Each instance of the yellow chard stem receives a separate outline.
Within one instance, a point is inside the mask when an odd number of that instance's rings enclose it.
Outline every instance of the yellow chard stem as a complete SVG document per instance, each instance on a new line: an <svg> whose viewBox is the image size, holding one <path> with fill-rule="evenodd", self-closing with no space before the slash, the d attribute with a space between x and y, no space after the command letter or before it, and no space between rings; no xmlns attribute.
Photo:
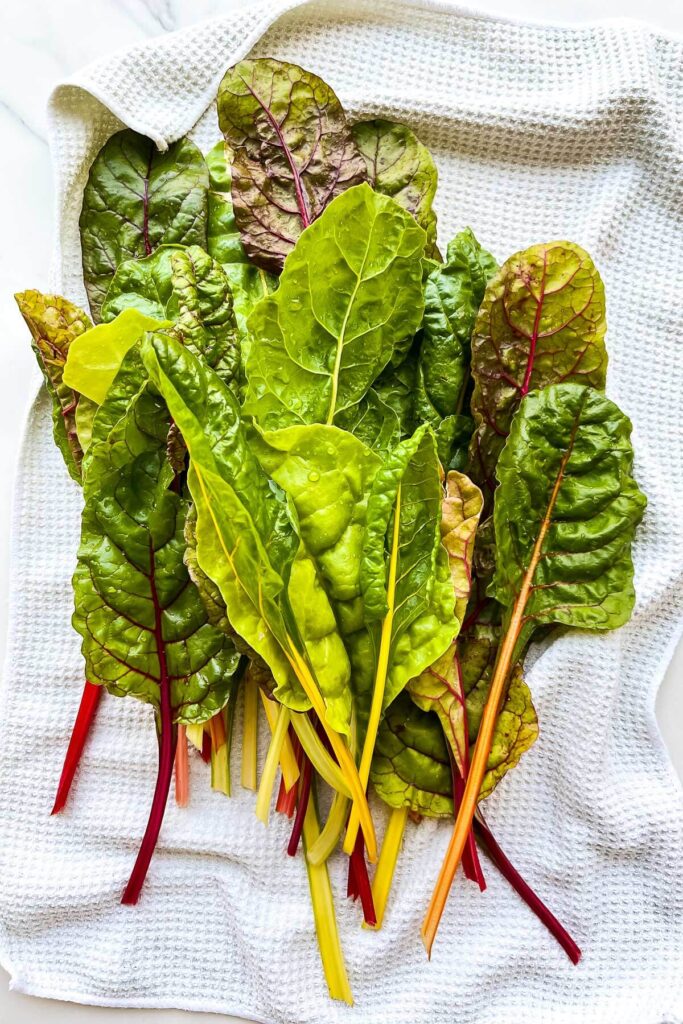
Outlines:
<svg viewBox="0 0 683 1024"><path fill-rule="evenodd" d="M224 710L214 716L209 721L212 748L211 753L211 785L213 789L230 796L230 774L229 753L225 725Z"/></svg>
<svg viewBox="0 0 683 1024"><path fill-rule="evenodd" d="M280 705L277 722L271 738L263 770L256 803L256 815L267 826L268 821L271 799L282 748L290 721L290 711L284 705Z"/></svg>
<svg viewBox="0 0 683 1024"><path fill-rule="evenodd" d="M258 685L247 675L244 686L243 727L243 738L241 776L242 786L247 789L256 790L257 786L258 719Z"/></svg>
<svg viewBox="0 0 683 1024"><path fill-rule="evenodd" d="M286 789L291 790L298 780L300 772L289 735L287 733L283 742L280 757L280 765ZM271 700L260 690L261 701L267 718L271 734L275 731L278 718L278 705L275 701Z"/></svg>
<svg viewBox="0 0 683 1024"><path fill-rule="evenodd" d="M349 804L349 799L338 791L334 797L328 817L318 838L308 851L307 855L311 864L316 865L323 864L333 852L343 831L347 819Z"/></svg>
<svg viewBox="0 0 683 1024"><path fill-rule="evenodd" d="M351 798L351 791L338 765L330 755L318 735L314 727L306 713L293 713L291 720L292 726L303 749L316 771L330 787L348 798Z"/></svg>
<svg viewBox="0 0 683 1024"><path fill-rule="evenodd" d="M359 775L364 790L367 788L372 760L383 707L392 641L400 529L400 516L401 486L399 482L396 498L387 590L387 611L382 626L375 682L367 728L359 769ZM360 822L355 806L352 810L343 847L345 853L350 856L353 852Z"/></svg>
<svg viewBox="0 0 683 1024"><path fill-rule="evenodd" d="M293 669L325 730L342 773L345 779L358 812L361 826L363 830L369 861L375 863L377 858L377 845L374 827L365 792L365 788L361 782L355 762L343 737L329 724L326 707L323 698L307 664L292 643L288 656Z"/></svg>
<svg viewBox="0 0 683 1024"><path fill-rule="evenodd" d="M332 890L326 864L313 865L307 854L305 858L317 937L323 969L331 998L339 999L353 1006L353 998L346 969L336 920ZM305 854L315 845L319 837L319 827L314 798L310 798L305 816L302 835Z"/></svg>
<svg viewBox="0 0 683 1024"><path fill-rule="evenodd" d="M401 847L409 809L406 806L392 810L383 841L378 864L372 884L373 901L376 917L375 929L381 928L389 894L392 885L396 864Z"/></svg>

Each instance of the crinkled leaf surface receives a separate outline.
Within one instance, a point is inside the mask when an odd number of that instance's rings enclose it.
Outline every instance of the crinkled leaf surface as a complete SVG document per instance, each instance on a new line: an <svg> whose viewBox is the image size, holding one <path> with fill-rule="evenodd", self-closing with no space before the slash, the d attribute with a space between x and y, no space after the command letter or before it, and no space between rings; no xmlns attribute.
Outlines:
<svg viewBox="0 0 683 1024"><path fill-rule="evenodd" d="M366 179L365 164L356 148L341 105L334 93L321 79L294 64L265 58L244 60L227 71L220 85L217 100L219 125L233 154L232 173L232 197L236 219L247 255L259 266L277 273L303 230L318 217L335 196Z"/></svg>
<svg viewBox="0 0 683 1024"><path fill-rule="evenodd" d="M327 706L329 722L337 731L348 732L351 712L348 661L333 620L329 620L327 600L304 557L298 556L299 542L283 493L265 475L245 437L236 400L217 375L173 338L151 334L142 347L145 364L183 435L191 457L188 484L197 509L196 541L198 565L219 587L233 627L270 667L277 683L276 697L295 710L307 709L308 701L293 675L286 653L299 637L306 648ZM290 608L290 595L296 612Z"/></svg>
<svg viewBox="0 0 683 1024"><path fill-rule="evenodd" d="M442 543L448 555L448 560L455 597L455 616L458 632L463 621L470 594L472 575L472 558L477 527L483 503L481 492L466 476L452 470L446 478L441 508L440 528ZM454 645L451 645L435 662L408 683L411 697L424 711L436 711L452 750L461 776L465 778L468 762L468 742L463 685Z"/></svg>
<svg viewBox="0 0 683 1024"><path fill-rule="evenodd" d="M260 302L251 313L248 326L253 339L247 365L248 386L244 411L255 416L266 430L299 423L333 423L336 413L358 403L391 357L396 344L418 328L422 315L421 259L425 234L412 217L389 198L376 194L366 185L360 185L337 198L302 236L288 258L277 291Z"/></svg>
<svg viewBox="0 0 683 1024"><path fill-rule="evenodd" d="M173 333L196 354L201 355L228 384L237 378L239 367L239 341L230 283L222 266L199 246L175 246L165 245L143 260L126 261L119 267L111 283L102 312L104 321L116 315L119 320L125 315L133 317L134 313L173 322Z"/></svg>
<svg viewBox="0 0 683 1024"><path fill-rule="evenodd" d="M248 319L256 304L276 288L278 280L275 276L251 264L236 263L223 266L233 297L233 307L240 344L241 381L246 383L246 366L250 350L250 336L247 325Z"/></svg>
<svg viewBox="0 0 683 1024"><path fill-rule="evenodd" d="M173 477L165 456L166 412L162 402L145 389L133 402L104 443L95 443L89 454L86 496L77 568L74 577L75 605L73 624L82 637L87 678L119 696L132 695L159 708L162 688L168 687L175 721L204 722L227 703L230 677L237 665L237 653L228 638L209 623L197 590L190 580L183 559L185 546L183 532L188 503L168 487Z"/></svg>
<svg viewBox="0 0 683 1024"><path fill-rule="evenodd" d="M207 251L219 264L248 264L248 258L242 245L240 233L236 223L231 194L232 177L229 152L225 141L219 141L206 156L209 179L207 233Z"/></svg>
<svg viewBox="0 0 683 1024"><path fill-rule="evenodd" d="M202 154L194 144L185 138L171 144L165 152L159 152L151 140L128 129L113 135L100 151L91 167L84 192L80 224L84 279L94 321L100 321L100 308L118 265L125 260L146 257L162 244L171 243L206 245L208 171Z"/></svg>
<svg viewBox="0 0 683 1024"><path fill-rule="evenodd" d="M373 479L381 463L376 455L352 435L335 427L323 425L311 425L264 432L255 438L255 450L264 469L288 495L296 510L299 531L305 548L314 559L337 618L342 635L347 636L361 628L364 622L360 578L360 564L366 521L368 498Z"/></svg>
<svg viewBox="0 0 683 1024"><path fill-rule="evenodd" d="M171 255L183 249L181 245L162 245L145 258L126 260L119 264L109 286L101 311L101 320L108 323L123 311L132 308L145 315L159 319L165 319L166 309L172 294L172 276Z"/></svg>
<svg viewBox="0 0 683 1024"><path fill-rule="evenodd" d="M429 275L425 285L425 306L422 337L419 356L420 393L424 400L418 406L417 413L420 419L436 427L439 419L462 412L465 387L469 375L470 343L476 317L484 295L487 279L498 269L493 257L480 247L470 229L465 229L456 236L448 246L447 262Z"/></svg>
<svg viewBox="0 0 683 1024"><path fill-rule="evenodd" d="M401 694L389 708L380 726L370 776L375 789L384 802L395 808L406 806L416 814L434 817L451 817L453 813L452 780L448 749L438 718L433 714L420 710L409 698L407 694Z"/></svg>
<svg viewBox="0 0 683 1024"><path fill-rule="evenodd" d="M477 425L471 444L468 474L483 488L486 500L490 501L495 484L495 467L520 401L530 391L551 384L565 382L583 383L601 389L605 386L607 359L604 338L606 326L604 289L600 276L589 255L574 243L563 241L534 246L509 258L487 287L472 338L472 374L474 381L471 409Z"/></svg>
<svg viewBox="0 0 683 1024"><path fill-rule="evenodd" d="M401 427L397 413L381 399L374 389L370 388L357 404L338 413L335 419L336 425L342 429L351 433L371 449L381 454L394 448L401 439Z"/></svg>
<svg viewBox="0 0 683 1024"><path fill-rule="evenodd" d="M527 395L519 408L497 467L499 485L495 502L496 572L488 592L507 609L506 622L519 631L515 650L520 652L538 626L554 623L593 629L611 629L623 624L630 616L634 601L631 546L635 530L644 512L646 501L632 476L633 451L630 440L631 423L615 404L592 388L574 384L558 384Z"/></svg>
<svg viewBox="0 0 683 1024"><path fill-rule="evenodd" d="M359 716L361 723L368 709L364 705L360 664L366 664L368 707L378 661L383 627L388 619L391 637L383 702L386 709L411 678L418 675L445 651L456 634L459 624L454 614L455 598L446 551L441 542L440 527L442 490L434 437L429 427L421 427L410 439L399 444L376 473L368 501L367 521L360 568L360 575L370 656L361 643L351 657L359 693ZM392 587L392 562L395 579Z"/></svg>
<svg viewBox="0 0 683 1024"><path fill-rule="evenodd" d="M80 335L70 347L64 370L64 383L81 393L98 405L102 404L127 352L139 341L146 332L170 325L168 321L159 320L141 313L132 308L122 311L112 322L99 324Z"/></svg>
<svg viewBox="0 0 683 1024"><path fill-rule="evenodd" d="M73 342L92 326L89 317L80 308L61 296L45 295L35 290L28 290L15 296L20 311L31 333L33 349L42 372L52 403L52 412L54 439L61 452L70 475L75 481L80 482L83 448L78 436L76 421L76 413L79 397L64 379L64 369L70 348Z"/></svg>
<svg viewBox="0 0 683 1024"><path fill-rule="evenodd" d="M427 254L431 256L435 252L436 238L436 215L431 207L436 193L438 178L437 168L429 151L406 125L382 119L353 123L351 130L358 149L366 164L368 181L373 189L392 198L412 214L428 235Z"/></svg>

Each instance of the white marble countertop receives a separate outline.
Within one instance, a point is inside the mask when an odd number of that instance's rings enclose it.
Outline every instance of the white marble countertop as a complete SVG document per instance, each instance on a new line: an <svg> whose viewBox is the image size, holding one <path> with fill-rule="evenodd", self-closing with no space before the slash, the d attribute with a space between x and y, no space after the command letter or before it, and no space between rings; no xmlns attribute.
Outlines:
<svg viewBox="0 0 683 1024"><path fill-rule="evenodd" d="M249 0L24 0L0 5L0 127L3 143L0 155L0 182L4 199L2 254L0 258L0 318L9 385L0 404L0 474L7 483L0 493L0 646L4 649L7 615L7 582L11 488L24 414L35 387L34 365L26 330L13 302L13 292L30 287L45 289L52 242L52 183L45 128L45 104L52 85L91 60L154 35L230 10ZM118 1022L168 1024L215 1021L215 1016L167 1011L142 1011L103 1009L37 1000L7 991L7 976L0 970L0 1024L101 1024ZM665 30L683 33L683 2L676 0L605 0L598 6L594 0L517 0L513 11L517 17L577 22L602 17L638 17ZM658 719L679 775L683 776L683 647L679 647L658 697ZM468 7L509 15L507 0L469 0Z"/></svg>

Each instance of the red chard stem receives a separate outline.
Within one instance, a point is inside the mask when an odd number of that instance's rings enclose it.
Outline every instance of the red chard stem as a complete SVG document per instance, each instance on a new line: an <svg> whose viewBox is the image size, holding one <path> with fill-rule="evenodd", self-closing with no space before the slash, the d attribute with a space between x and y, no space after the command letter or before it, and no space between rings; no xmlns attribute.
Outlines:
<svg viewBox="0 0 683 1024"><path fill-rule="evenodd" d="M93 684L86 680L79 708L68 746L53 808L50 814L55 815L63 809L67 801L76 770L79 764L103 691L103 687Z"/></svg>

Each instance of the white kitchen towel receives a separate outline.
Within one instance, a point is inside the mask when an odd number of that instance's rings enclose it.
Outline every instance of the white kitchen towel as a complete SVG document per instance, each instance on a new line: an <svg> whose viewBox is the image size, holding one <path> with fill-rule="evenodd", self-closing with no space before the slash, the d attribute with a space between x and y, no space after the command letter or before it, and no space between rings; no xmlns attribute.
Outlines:
<svg viewBox="0 0 683 1024"><path fill-rule="evenodd" d="M499 259L533 243L568 237L590 250L604 278L608 300L609 393L633 419L637 477L651 502L635 548L637 604L631 623L605 637L565 631L539 649L529 676L541 722L541 739L488 803L488 816L502 846L581 944L585 957L576 968L488 863L486 893L459 879L451 895L430 964L425 957L418 930L449 835L448 824L410 825L383 930L361 931L358 908L345 899L341 857L332 866L341 934L356 1003L353 1009L328 1001L318 957L303 862L283 854L288 826L275 815L267 831L253 816L253 795L239 790L231 802L208 789L205 766L193 758L191 807L184 811L170 805L140 906L123 908L118 902L146 821L155 772L155 740L150 710L131 700L105 699L66 813L52 820L49 812L83 680L78 639L70 627L70 580L79 529L80 492L68 479L51 439L47 401L39 396L30 416L20 465L14 519L9 650L0 718L0 955L16 989L37 995L120 1006L171 1006L229 1012L271 1024L672 1024L683 1021L683 798L655 724L654 697L683 624L683 42L631 22L572 27L523 24L485 17L438 2L246 2L242 13L189 28L91 66L53 94L51 130L59 208L54 287L84 303L77 222L86 172L99 145L123 123L165 144L189 130L207 148L218 136L213 98L224 69L249 51L300 62L330 82L352 117L384 116L407 122L434 153L441 176L437 204L441 244L467 223Z"/></svg>

